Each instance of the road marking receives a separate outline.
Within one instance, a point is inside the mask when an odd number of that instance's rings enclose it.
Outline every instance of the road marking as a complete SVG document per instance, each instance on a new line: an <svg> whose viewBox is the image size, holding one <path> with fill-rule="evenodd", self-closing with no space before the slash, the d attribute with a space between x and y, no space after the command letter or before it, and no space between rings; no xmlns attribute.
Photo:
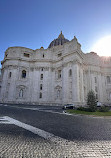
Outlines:
<svg viewBox="0 0 111 158"><path fill-rule="evenodd" d="M0 124L13 124L7 121L0 121Z"/></svg>
<svg viewBox="0 0 111 158"><path fill-rule="evenodd" d="M19 127L21 127L35 134L36 134L45 139L51 140L52 141L58 143L62 141L66 141L64 142L68 141L60 137L56 136L53 134L40 129L35 127L21 122L17 120L7 116L2 117L0 119L2 124L13 124ZM2 121L3 120L5 121Z"/></svg>
<svg viewBox="0 0 111 158"><path fill-rule="evenodd" d="M13 124L4 118L5 117L0 117L0 124Z"/></svg>

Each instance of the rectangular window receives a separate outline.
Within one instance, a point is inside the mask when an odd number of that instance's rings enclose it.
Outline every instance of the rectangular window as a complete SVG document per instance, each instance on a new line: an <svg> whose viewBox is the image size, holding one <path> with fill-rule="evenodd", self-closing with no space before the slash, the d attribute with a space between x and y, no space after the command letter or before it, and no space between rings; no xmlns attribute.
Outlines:
<svg viewBox="0 0 111 158"><path fill-rule="evenodd" d="M30 55L28 53L24 53L24 57L28 57L29 59Z"/></svg>
<svg viewBox="0 0 111 158"><path fill-rule="evenodd" d="M72 75L72 70L70 68L69 73L69 77L73 76Z"/></svg>
<svg viewBox="0 0 111 158"><path fill-rule="evenodd" d="M42 73L40 79L43 80L43 75Z"/></svg>
<svg viewBox="0 0 111 158"><path fill-rule="evenodd" d="M70 91L69 98L72 99L72 91Z"/></svg>
<svg viewBox="0 0 111 158"><path fill-rule="evenodd" d="M58 57L61 57L62 55L62 53L60 53L59 52Z"/></svg>
<svg viewBox="0 0 111 158"><path fill-rule="evenodd" d="M107 76L107 83L110 83L110 76Z"/></svg>
<svg viewBox="0 0 111 158"><path fill-rule="evenodd" d="M96 93L98 91L96 86L95 89Z"/></svg>
<svg viewBox="0 0 111 158"><path fill-rule="evenodd" d="M42 98L42 93L40 91L40 94L39 98Z"/></svg>
<svg viewBox="0 0 111 158"><path fill-rule="evenodd" d="M1 85L0 87L0 94L1 92Z"/></svg>
<svg viewBox="0 0 111 158"><path fill-rule="evenodd" d="M97 83L97 78L95 76L95 83Z"/></svg>
<svg viewBox="0 0 111 158"><path fill-rule="evenodd" d="M98 99L98 94L96 94L96 99Z"/></svg>
<svg viewBox="0 0 111 158"><path fill-rule="evenodd" d="M43 88L42 84L40 84L40 90L44 89Z"/></svg>
<svg viewBox="0 0 111 158"><path fill-rule="evenodd" d="M9 78L11 78L12 74L12 72L9 72Z"/></svg>

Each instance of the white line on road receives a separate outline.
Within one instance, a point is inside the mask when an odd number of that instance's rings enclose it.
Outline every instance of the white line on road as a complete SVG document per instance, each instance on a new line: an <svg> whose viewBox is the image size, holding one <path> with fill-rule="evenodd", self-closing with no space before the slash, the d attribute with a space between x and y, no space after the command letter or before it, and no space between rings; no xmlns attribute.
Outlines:
<svg viewBox="0 0 111 158"><path fill-rule="evenodd" d="M4 118L5 117L0 117L0 124L13 124Z"/></svg>
<svg viewBox="0 0 111 158"><path fill-rule="evenodd" d="M7 121L0 121L0 124L13 124Z"/></svg>
<svg viewBox="0 0 111 158"><path fill-rule="evenodd" d="M64 141L68 141L64 139L54 135L55 134L50 133L40 129L27 124L21 122L15 119L11 118L7 116L3 116L5 117L0 118L0 120L6 120L4 121L3 122L3 123L7 123L5 121L8 121L7 124L13 124L19 127L21 127L35 134L36 134L45 139L51 140L51 141L59 143L59 142Z"/></svg>

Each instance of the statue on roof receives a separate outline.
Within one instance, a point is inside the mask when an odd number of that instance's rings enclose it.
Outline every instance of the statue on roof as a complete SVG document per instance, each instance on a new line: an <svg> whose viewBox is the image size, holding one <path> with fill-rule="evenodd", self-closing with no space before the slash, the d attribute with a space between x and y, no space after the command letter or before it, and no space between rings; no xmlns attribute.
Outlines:
<svg viewBox="0 0 111 158"><path fill-rule="evenodd" d="M62 30L61 32L58 37L58 38L62 38L63 40L64 36L62 33Z"/></svg>

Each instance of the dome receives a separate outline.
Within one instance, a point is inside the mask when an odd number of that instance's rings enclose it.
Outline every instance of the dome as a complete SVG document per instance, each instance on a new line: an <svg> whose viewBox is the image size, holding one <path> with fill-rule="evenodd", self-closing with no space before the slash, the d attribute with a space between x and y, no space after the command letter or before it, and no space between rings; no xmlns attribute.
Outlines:
<svg viewBox="0 0 111 158"><path fill-rule="evenodd" d="M64 38L64 35L62 34L62 30L61 32L57 39L54 39L50 44L48 48L50 48L54 46L61 45L62 45L67 42L69 42L69 40Z"/></svg>

